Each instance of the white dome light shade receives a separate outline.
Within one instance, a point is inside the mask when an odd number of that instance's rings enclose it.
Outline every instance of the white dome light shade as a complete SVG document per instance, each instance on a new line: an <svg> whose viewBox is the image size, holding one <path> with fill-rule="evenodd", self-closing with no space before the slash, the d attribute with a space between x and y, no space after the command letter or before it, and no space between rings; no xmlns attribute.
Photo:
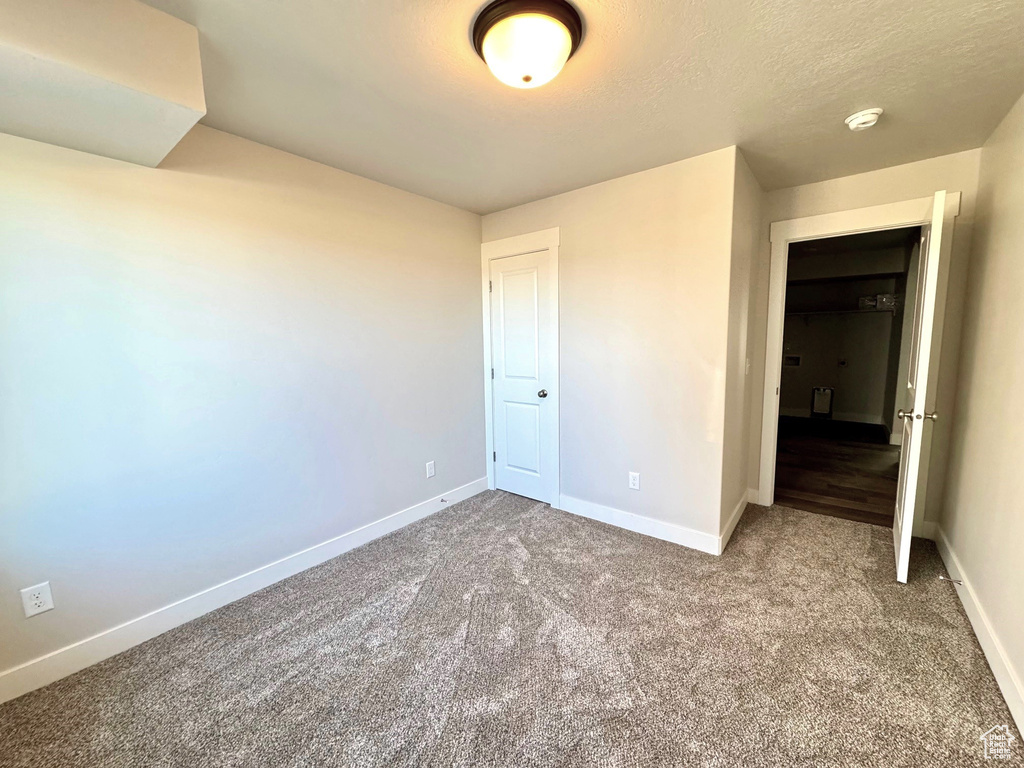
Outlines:
<svg viewBox="0 0 1024 768"><path fill-rule="evenodd" d="M502 19L487 31L482 44L482 57L497 79L509 86L526 89L538 87L547 83L557 76L570 56L573 46L569 28L554 18L538 13L524 13Z"/></svg>
<svg viewBox="0 0 1024 768"><path fill-rule="evenodd" d="M495 0L481 10L473 24L472 37L474 48L498 80L510 86L521 89L532 89L544 85L556 77L578 48L583 38L583 22L578 12L567 0Z"/></svg>

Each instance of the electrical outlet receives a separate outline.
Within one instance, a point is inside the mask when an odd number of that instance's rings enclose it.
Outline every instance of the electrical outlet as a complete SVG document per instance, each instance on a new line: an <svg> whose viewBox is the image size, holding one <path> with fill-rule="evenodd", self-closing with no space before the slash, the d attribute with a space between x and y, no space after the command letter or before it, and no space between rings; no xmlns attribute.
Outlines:
<svg viewBox="0 0 1024 768"><path fill-rule="evenodd" d="M426 477L431 478L435 476L435 461L430 461L426 463Z"/></svg>
<svg viewBox="0 0 1024 768"><path fill-rule="evenodd" d="M636 490L640 490L640 473L636 472L629 472L629 480L628 484L630 489Z"/></svg>
<svg viewBox="0 0 1024 768"><path fill-rule="evenodd" d="M20 590L25 616L27 618L53 609L54 607L49 581L34 586Z"/></svg>

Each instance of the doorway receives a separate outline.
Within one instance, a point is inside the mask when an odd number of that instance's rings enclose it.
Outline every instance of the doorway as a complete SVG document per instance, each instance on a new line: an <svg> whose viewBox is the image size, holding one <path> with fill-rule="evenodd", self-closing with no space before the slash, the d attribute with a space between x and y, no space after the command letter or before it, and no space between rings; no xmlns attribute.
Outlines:
<svg viewBox="0 0 1024 768"><path fill-rule="evenodd" d="M485 392L488 487L504 490L558 506L559 500L558 264L559 232L558 228L482 244L482 258L485 359Z"/></svg>
<svg viewBox="0 0 1024 768"><path fill-rule="evenodd" d="M790 247L802 242L890 230L920 227L922 233L907 375L896 391L896 416L901 425L894 425L900 445L896 498L891 518L897 581L906 582L908 577L911 539L916 522L921 518L924 496L918 489L926 487L931 431L927 425L938 418L934 405L938 365L933 363L942 342L943 308L954 223L960 209L960 193L938 191L932 197L772 223L771 228L771 260L762 423L758 502L768 507L775 502L782 373L785 362L784 339ZM812 412L818 415L832 413L834 392L823 386L813 393Z"/></svg>
<svg viewBox="0 0 1024 768"><path fill-rule="evenodd" d="M900 386L907 379L922 231L920 227L906 227L791 243L788 256L775 483L775 503L859 522L891 528L897 494L902 426L897 427Z"/></svg>

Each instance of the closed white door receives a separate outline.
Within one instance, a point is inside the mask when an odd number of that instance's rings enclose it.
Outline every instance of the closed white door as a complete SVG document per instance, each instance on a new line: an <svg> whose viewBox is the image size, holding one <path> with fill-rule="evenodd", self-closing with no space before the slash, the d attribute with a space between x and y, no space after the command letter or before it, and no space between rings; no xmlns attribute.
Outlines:
<svg viewBox="0 0 1024 768"><path fill-rule="evenodd" d="M557 272L550 249L490 260L491 337L493 409L492 420L495 487L557 506L558 478L557 303Z"/></svg>
<svg viewBox="0 0 1024 768"><path fill-rule="evenodd" d="M932 437L927 423L937 418L937 414L926 411L929 396L928 387L936 309L940 262L944 245L948 246L952 231L943 231L947 192L942 191L935 195L931 225L924 228L922 242L909 370L909 374L899 415L902 419L902 442L897 495L893 529L897 575L898 581L906 583L908 579L911 539L918 508L918 491L924 442Z"/></svg>

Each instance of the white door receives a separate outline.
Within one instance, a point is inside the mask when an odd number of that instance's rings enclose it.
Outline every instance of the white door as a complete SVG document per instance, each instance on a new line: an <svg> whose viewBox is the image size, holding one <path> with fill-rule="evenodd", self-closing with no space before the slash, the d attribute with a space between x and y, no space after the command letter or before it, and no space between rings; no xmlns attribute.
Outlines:
<svg viewBox="0 0 1024 768"><path fill-rule="evenodd" d="M493 384L493 455L495 487L557 506L558 478L557 303L557 269L550 249L490 260L491 347Z"/></svg>
<svg viewBox="0 0 1024 768"><path fill-rule="evenodd" d="M901 411L903 433L897 495L893 531L898 582L907 583L911 542L918 503L918 488L924 442L930 438L930 429L926 429L927 422L936 418L936 414L927 412L929 371L935 319L940 260L944 241L952 237L952 231L943 231L947 192L942 191L935 194L931 224L923 228L923 232L908 380Z"/></svg>

